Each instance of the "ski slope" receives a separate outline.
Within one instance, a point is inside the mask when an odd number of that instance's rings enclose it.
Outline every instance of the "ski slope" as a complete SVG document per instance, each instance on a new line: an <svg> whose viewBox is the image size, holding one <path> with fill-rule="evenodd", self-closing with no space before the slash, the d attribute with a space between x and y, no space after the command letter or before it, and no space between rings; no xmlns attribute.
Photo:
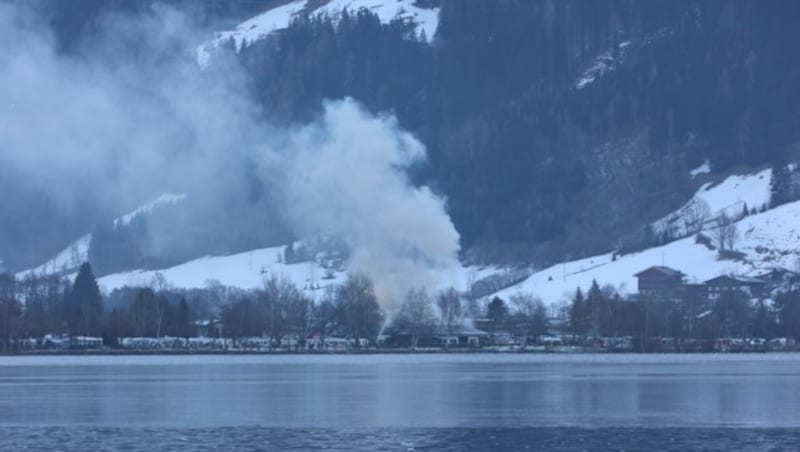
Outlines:
<svg viewBox="0 0 800 452"><path fill-rule="evenodd" d="M214 52L227 43L232 41L237 52L254 42L261 39L278 30L287 28L295 18L302 14L325 15L336 20L344 10L355 12L363 8L367 9L377 15L382 23L388 23L396 18L414 21L419 34L424 31L426 38L430 41L436 33L439 21L439 12L438 8L428 9L416 6L414 0L329 0L325 3L314 0L295 0L268 10L242 23L232 30L215 32L214 39L197 47L197 62L202 67L207 66Z"/></svg>

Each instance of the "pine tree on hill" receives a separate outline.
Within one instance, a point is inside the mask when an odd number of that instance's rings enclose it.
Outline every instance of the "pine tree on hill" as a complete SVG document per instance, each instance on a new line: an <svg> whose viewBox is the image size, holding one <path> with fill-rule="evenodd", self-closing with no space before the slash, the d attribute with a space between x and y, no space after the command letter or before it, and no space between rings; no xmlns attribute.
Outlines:
<svg viewBox="0 0 800 452"><path fill-rule="evenodd" d="M99 326L103 309L103 300L96 280L92 272L91 265L87 261L81 265L73 286L66 300L65 313L69 334L73 336L78 335L90 336L94 334L99 334L100 330Z"/></svg>

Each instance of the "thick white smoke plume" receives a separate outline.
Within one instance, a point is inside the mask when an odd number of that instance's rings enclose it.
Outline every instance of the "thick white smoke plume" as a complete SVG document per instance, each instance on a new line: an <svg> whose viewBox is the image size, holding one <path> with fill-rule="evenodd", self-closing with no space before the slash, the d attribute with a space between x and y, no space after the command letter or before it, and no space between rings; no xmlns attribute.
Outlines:
<svg viewBox="0 0 800 452"><path fill-rule="evenodd" d="M295 229L303 235L331 234L343 237L352 249L351 269L369 274L374 278L379 297L386 308L393 310L409 289L421 286L432 288L436 283L433 270L456 268L459 236L446 212L443 200L436 196L426 187L415 187L408 182L407 169L413 164L425 159L425 149L419 141L399 128L395 119L390 116L374 117L364 111L351 99L325 103L324 116L316 123L292 131L279 159L287 166L282 184L286 211Z"/></svg>
<svg viewBox="0 0 800 452"><path fill-rule="evenodd" d="M89 38L76 54L62 55L38 15L27 9L0 3L0 162L19 183L48 192L65 211L83 202L120 212L165 192L202 193L203 209L220 212L248 191L243 172L252 170L254 162L262 163L264 191L273 193L282 214L299 239L321 233L341 235L352 247L351 269L367 272L375 281L385 307L391 310L410 287L433 285L436 269L456 267L459 238L441 200L427 188L409 184L407 167L426 158L422 144L401 129L391 116L374 116L361 109L354 100L328 101L320 118L314 123L281 130L264 123L254 103L247 98L243 73L236 64L216 64L204 71L196 67L194 49L203 39L182 13L160 6L141 16L107 16L102 33Z"/></svg>
<svg viewBox="0 0 800 452"><path fill-rule="evenodd" d="M195 185L212 181L224 188L238 184L239 174L228 165L262 141L265 128L257 125L253 105L241 96L242 84L235 71L219 74L198 72L191 51L185 51L198 37L184 15L168 7L156 7L142 16L107 16L101 32L88 38L74 55L60 54L48 27L37 13L28 8L0 3L0 163L7 165L30 187L46 189L57 197L65 209L78 202L98 202L124 209L160 194L167 184L172 191L191 190Z"/></svg>

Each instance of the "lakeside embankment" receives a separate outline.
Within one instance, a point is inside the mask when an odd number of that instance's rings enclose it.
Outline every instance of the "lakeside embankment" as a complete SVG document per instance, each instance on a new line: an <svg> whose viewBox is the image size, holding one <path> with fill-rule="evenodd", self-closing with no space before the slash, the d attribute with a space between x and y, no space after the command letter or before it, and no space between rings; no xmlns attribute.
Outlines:
<svg viewBox="0 0 800 452"><path fill-rule="evenodd" d="M795 347L778 350L717 350L699 351L695 350L671 351L627 351L572 347L542 349L538 348L519 349L503 348L463 349L374 349L324 351L302 350L151 350L96 349L92 350L29 350L12 353L0 353L0 357L26 356L177 356L228 355L272 355L276 356L297 355L385 355L408 354L431 355L444 354L473 354L477 355L484 354L621 354L650 355L669 354L673 355L704 354L737 354L796 353L800 352L800 348Z"/></svg>

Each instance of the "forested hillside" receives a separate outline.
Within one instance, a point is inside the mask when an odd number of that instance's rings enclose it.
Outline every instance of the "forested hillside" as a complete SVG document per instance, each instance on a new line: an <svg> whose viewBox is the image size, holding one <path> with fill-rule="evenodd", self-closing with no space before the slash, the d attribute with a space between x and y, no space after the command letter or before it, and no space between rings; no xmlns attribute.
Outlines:
<svg viewBox="0 0 800 452"><path fill-rule="evenodd" d="M353 96L377 111L391 111L429 147L430 165L419 173L420 179L431 182L448 198L450 211L467 248L478 246L490 256L516 258L584 253L599 250L681 203L696 186L688 172L708 159L714 173L783 161L798 138L800 95L793 87L800 81L800 66L783 60L783 56L800 52L800 44L794 24L800 13L797 2L721 1L494 1L442 1L439 28L432 46L413 35L413 27L399 22L384 26L367 11L343 15L336 26L329 17L297 21L286 31L246 48L240 54L253 78L253 94L262 102L268 117L289 122L313 117L321 99Z"/></svg>
<svg viewBox="0 0 800 452"><path fill-rule="evenodd" d="M643 226L682 206L704 180L733 170L782 164L797 155L800 131L800 65L785 56L800 55L800 2L789 0L560 0L446 0L417 2L421 6L439 8L439 25L434 37L420 36L414 25L403 19L384 24L369 10L345 11L339 16L301 15L287 28L236 51L232 43L213 57L209 71L219 70L233 58L244 68L250 97L260 106L264 121L285 126L313 121L321 113L323 100L352 97L373 112L390 112L428 148L428 163L412 168L414 182L428 185L447 200L447 210L460 234L464 259L540 264L622 248L638 248L656 239ZM234 252L277 243L291 235L270 210L270 195L256 185L244 191L248 198L220 217L200 209L161 213L163 219L140 218L143 224L117 231L107 229L112 211L72 210L57 234L48 227L10 209L0 220L0 255L13 267L23 267L56 251L59 236L62 244L88 230L95 230L94 255L101 273L134 265L162 265L209 253ZM229 22L281 2L216 2L202 2L201 22L209 29L220 16ZM148 221L174 222L176 232L166 257L140 247L120 251L146 234ZM57 34L68 51L90 26L70 16L76 12L56 1ZM34 200L45 222L65 220L45 196L2 185L4 192ZM34 253L23 229L54 245ZM91 16L126 3L95 1ZM689 172L708 160L713 176L693 177ZM259 222L244 219L254 209L271 223L266 233ZM245 187L253 178L244 170Z"/></svg>

